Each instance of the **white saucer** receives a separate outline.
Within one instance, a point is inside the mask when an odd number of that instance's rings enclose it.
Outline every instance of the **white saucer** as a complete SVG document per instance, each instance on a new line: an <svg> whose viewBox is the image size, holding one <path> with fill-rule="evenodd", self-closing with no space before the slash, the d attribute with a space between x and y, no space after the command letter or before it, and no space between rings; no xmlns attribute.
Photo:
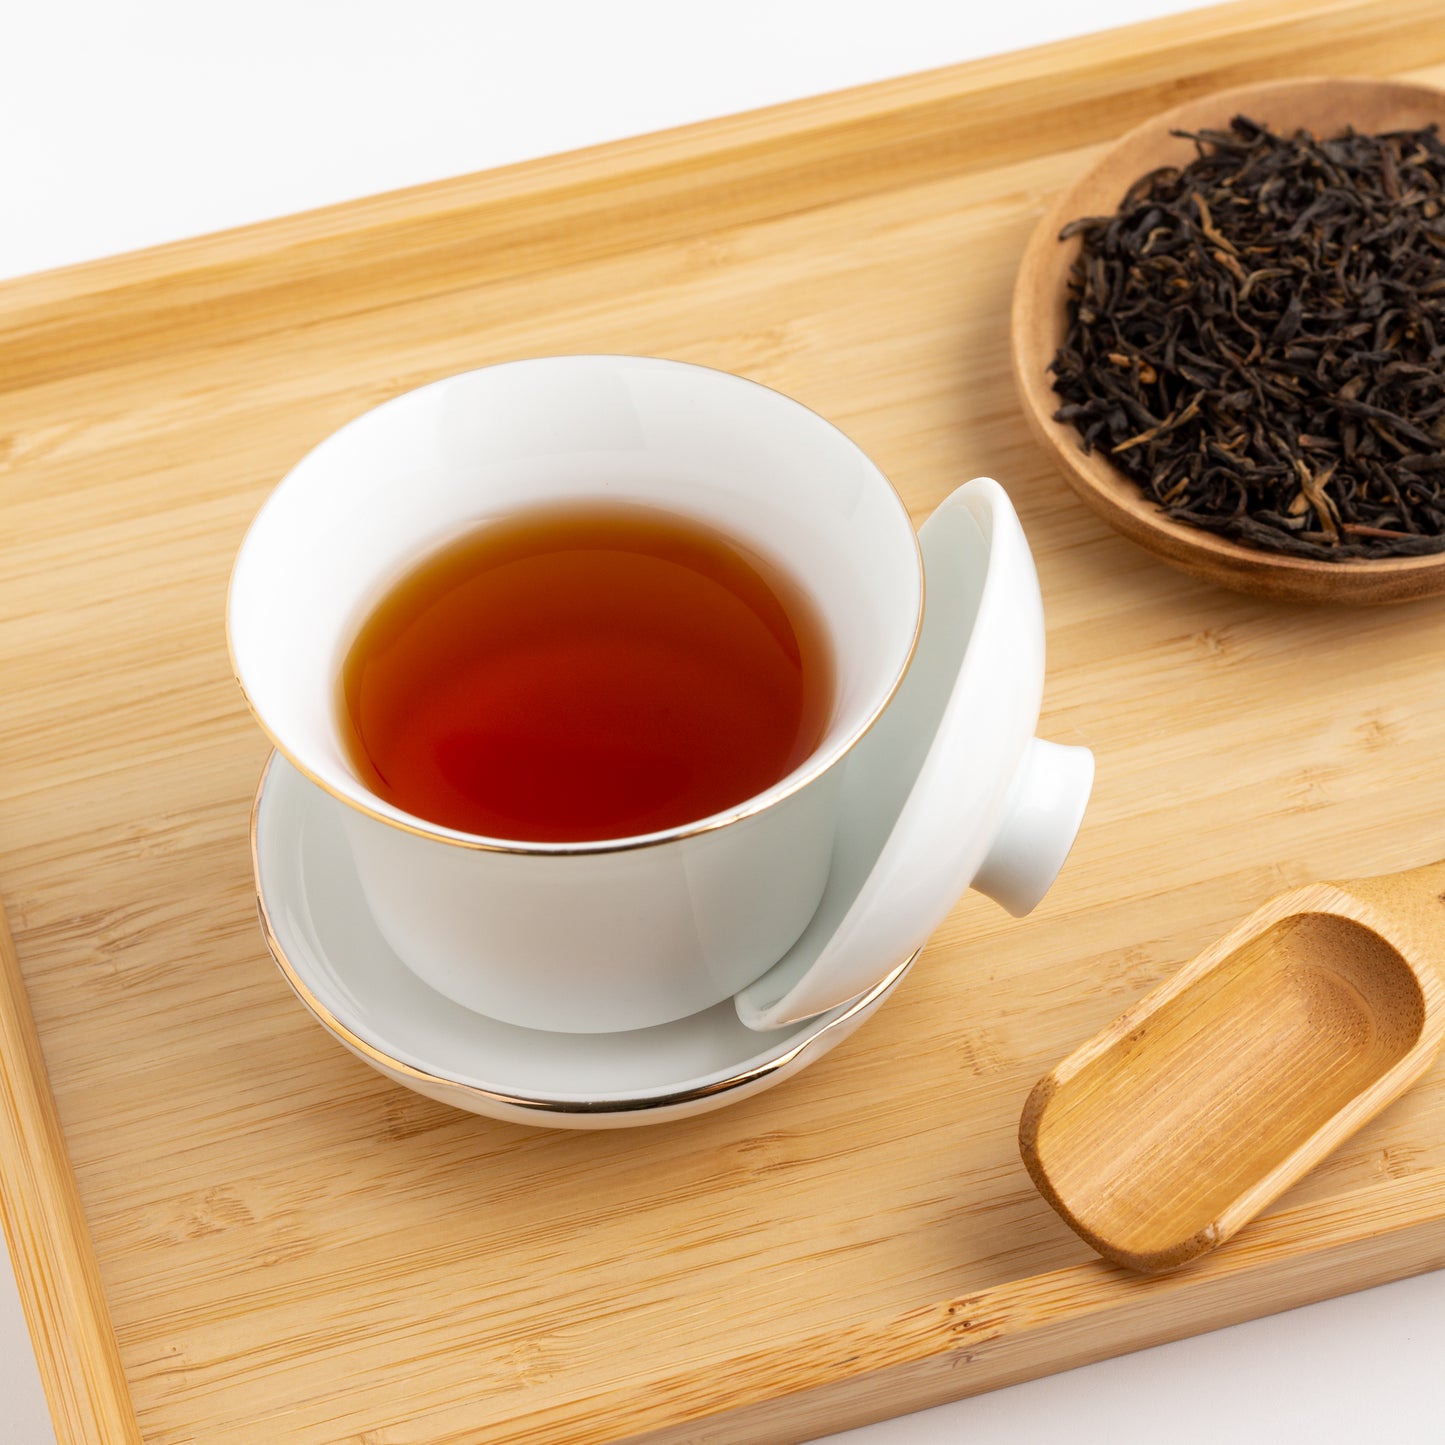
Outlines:
<svg viewBox="0 0 1445 1445"><path fill-rule="evenodd" d="M404 966L376 931L339 828L339 804L274 753L261 779L252 816L252 855L263 932L283 976L317 1020L352 1052L400 1084L460 1109L509 1121L554 1127L611 1128L660 1122L707 1111L760 1092L799 1071L849 1035L875 1011L910 968L916 951L860 997L802 1023L761 1034L742 1025L731 1000L675 1023L631 1032L592 1035L554 1034L504 1024L449 1002Z"/></svg>

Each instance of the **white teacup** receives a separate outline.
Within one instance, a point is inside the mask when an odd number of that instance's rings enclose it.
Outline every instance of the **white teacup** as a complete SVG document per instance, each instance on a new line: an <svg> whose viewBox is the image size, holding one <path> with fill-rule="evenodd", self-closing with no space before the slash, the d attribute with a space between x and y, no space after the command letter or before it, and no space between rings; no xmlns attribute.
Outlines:
<svg viewBox="0 0 1445 1445"><path fill-rule="evenodd" d="M626 356L564 356L507 363L441 380L374 408L326 439L286 476L255 518L234 564L227 617L233 666L254 713L279 750L317 785L346 804L347 839L378 928L404 963L444 996L503 1022L560 1032L609 1032L666 1023L722 1002L759 978L801 935L821 899L833 853L843 761L885 708L906 673L922 620L923 580L917 540L902 500L878 468L839 430L791 399L730 374L682 363ZM370 791L348 760L337 699L340 664L364 617L397 579L442 544L490 519L565 499L649 504L701 522L769 559L809 595L833 645L832 716L813 754L774 785L730 810L647 836L574 843L525 842L468 835L406 813Z"/></svg>

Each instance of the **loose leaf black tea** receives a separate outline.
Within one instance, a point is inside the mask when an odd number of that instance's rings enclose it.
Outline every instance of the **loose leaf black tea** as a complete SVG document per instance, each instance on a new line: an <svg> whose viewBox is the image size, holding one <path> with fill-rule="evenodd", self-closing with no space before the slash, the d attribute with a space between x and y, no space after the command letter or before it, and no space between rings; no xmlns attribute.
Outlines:
<svg viewBox="0 0 1445 1445"><path fill-rule="evenodd" d="M1196 142L1195 160L1140 177L1113 216L1076 219L1059 237L1081 236L1081 250L1071 276L1067 336L1051 366L1063 404L1054 416L1077 427L1085 452L1098 447L1171 517L1271 551L1330 561L1445 552L1445 149L1435 128L1319 140L1305 130L1286 138L1241 115L1224 131L1176 132Z"/></svg>

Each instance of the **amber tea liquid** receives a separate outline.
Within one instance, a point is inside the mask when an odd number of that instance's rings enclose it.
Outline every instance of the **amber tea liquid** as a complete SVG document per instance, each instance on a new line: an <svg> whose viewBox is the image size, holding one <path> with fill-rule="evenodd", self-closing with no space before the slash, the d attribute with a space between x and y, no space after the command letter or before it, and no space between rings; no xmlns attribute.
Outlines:
<svg viewBox="0 0 1445 1445"><path fill-rule="evenodd" d="M541 509L484 525L427 559L388 593L364 623L344 660L340 687L343 728L357 772L378 795L417 817L469 833L516 841L579 842L639 835L688 823L731 808L779 781L814 750L829 719L832 679L830 655L821 625L797 587L759 558L700 524L649 508L597 505Z"/></svg>

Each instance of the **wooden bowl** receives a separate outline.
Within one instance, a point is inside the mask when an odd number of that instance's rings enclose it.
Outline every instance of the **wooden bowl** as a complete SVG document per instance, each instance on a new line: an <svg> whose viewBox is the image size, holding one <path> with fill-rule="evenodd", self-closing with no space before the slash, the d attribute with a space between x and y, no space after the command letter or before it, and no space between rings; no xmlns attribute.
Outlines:
<svg viewBox="0 0 1445 1445"><path fill-rule="evenodd" d="M1076 429L1052 418L1060 403L1048 369L1066 333L1067 280L1081 240L1058 241L1060 229L1078 217L1112 214L1133 181L1159 166L1185 164L1196 155L1193 142L1170 135L1173 130L1226 129L1233 115L1243 113L1279 132L1303 127L1322 135L1338 134L1348 126L1372 134L1445 122L1445 92L1417 85L1359 79L1310 79L1254 84L1192 100L1131 130L1055 201L1036 228L1024 252L1014 291L1011 324L1014 377L1030 428L1058 463L1070 485L1093 510L1135 543L1190 574L1238 591L1280 600L1363 604L1401 602L1445 592L1445 553L1423 557L1328 562L1271 554L1170 519L1099 451L1085 455Z"/></svg>

